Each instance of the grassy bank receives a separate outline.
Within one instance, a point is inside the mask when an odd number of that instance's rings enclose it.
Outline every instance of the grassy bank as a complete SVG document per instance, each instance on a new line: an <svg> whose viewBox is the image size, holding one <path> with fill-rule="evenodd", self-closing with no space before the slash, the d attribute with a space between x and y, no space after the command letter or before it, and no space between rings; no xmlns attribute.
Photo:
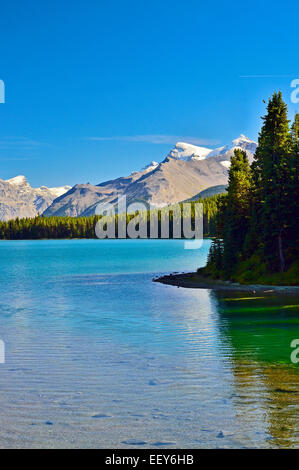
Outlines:
<svg viewBox="0 0 299 470"><path fill-rule="evenodd" d="M263 285L284 286L299 286L299 260L295 260L285 272L275 272L271 273L267 268L266 263L263 263L259 256L256 254L244 261L239 262L239 263L231 274L229 279L231 282L235 282L246 285L254 283ZM223 273L214 266L208 265L206 267L198 269L198 274L204 278L207 278L217 280L227 280L223 275Z"/></svg>

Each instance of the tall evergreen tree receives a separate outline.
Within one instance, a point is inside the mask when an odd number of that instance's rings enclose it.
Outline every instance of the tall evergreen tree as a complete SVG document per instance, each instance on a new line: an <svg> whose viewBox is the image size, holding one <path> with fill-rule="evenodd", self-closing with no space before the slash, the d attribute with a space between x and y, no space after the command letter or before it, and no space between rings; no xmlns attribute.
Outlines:
<svg viewBox="0 0 299 470"><path fill-rule="evenodd" d="M227 199L227 204L225 217L224 240L224 252L223 267L225 276L230 276L240 257L241 251L243 247L246 234L248 230L249 218L250 208L249 210L250 199L249 199L251 184L251 170L246 152L236 148L231 159L231 163L229 171L229 179Z"/></svg>
<svg viewBox="0 0 299 470"><path fill-rule="evenodd" d="M287 107L282 98L281 92L274 93L267 106L267 115L263 117L264 123L259 135L258 146L255 157L255 161L252 167L253 171L255 187L254 197L255 203L259 206L256 211L258 219L258 235L262 244L263 257L267 264L268 268L274 271L279 269L283 272L286 266L285 259L285 247L284 243L285 229L287 223L288 185L289 170L291 150L291 144L289 124L287 117Z"/></svg>

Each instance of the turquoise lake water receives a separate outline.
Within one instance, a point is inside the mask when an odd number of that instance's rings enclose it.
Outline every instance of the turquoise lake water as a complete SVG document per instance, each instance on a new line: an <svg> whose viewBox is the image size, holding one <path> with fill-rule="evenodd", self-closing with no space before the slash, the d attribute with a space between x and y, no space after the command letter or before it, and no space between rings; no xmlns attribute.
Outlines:
<svg viewBox="0 0 299 470"><path fill-rule="evenodd" d="M6 364L0 364L0 447L148 448L299 447L298 413L299 409L298 365L291 363L291 341L299 336L299 300L293 297L266 297L238 294L221 294L203 289L185 289L153 283L151 279L159 274L177 271L191 271L205 264L210 242L206 239L199 250L185 250L182 240L55 240L49 241L0 241L0 339L5 342Z"/></svg>

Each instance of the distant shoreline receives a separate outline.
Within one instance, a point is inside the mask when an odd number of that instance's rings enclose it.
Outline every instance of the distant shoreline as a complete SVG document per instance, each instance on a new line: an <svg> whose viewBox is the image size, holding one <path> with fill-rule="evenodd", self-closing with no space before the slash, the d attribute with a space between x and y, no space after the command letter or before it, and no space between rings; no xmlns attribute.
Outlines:
<svg viewBox="0 0 299 470"><path fill-rule="evenodd" d="M256 293L271 294L297 295L299 298L299 286L279 286L255 284L245 285L228 281L216 280L198 275L195 271L190 273L175 273L162 276L158 278L154 278L153 282L180 287L189 288L210 289L220 291L225 291L248 292L254 294Z"/></svg>

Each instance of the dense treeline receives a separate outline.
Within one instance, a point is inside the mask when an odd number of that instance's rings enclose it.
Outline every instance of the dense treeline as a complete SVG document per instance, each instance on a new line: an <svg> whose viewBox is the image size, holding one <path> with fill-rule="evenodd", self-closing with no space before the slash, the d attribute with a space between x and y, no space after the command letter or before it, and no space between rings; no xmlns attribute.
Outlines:
<svg viewBox="0 0 299 470"><path fill-rule="evenodd" d="M11 220L6 222L0 222L0 239L6 240L35 239L53 239L76 238L96 238L95 227L97 222L101 216L81 217L52 217L36 216L38 217ZM219 195L217 195L197 201L203 204L204 235L208 237L215 235L216 225L216 217ZM135 216L129 213L125 215L115 215L116 235L116 239L118 235L117 227L119 219L126 217L126 225ZM150 210L140 214L141 218L146 219L149 233L150 225ZM160 228L161 222L161 210L156 210L159 223L159 237L161 237L161 232ZM191 216L192 224L194 221L195 202L191 203ZM172 212L170 212L169 221L170 219L169 227L170 239L172 236ZM175 205L174 208L180 207L182 211L182 205Z"/></svg>
<svg viewBox="0 0 299 470"><path fill-rule="evenodd" d="M231 162L227 197L220 197L216 225L216 237L211 246L207 267L198 271L203 274L218 278L242 282L251 282L293 284L298 284L299 274L298 256L299 252L299 178L299 114L296 114L294 122L290 129L287 113L287 107L280 92L274 94L268 103L267 111L259 137L257 150L251 167L245 151L235 150Z"/></svg>

